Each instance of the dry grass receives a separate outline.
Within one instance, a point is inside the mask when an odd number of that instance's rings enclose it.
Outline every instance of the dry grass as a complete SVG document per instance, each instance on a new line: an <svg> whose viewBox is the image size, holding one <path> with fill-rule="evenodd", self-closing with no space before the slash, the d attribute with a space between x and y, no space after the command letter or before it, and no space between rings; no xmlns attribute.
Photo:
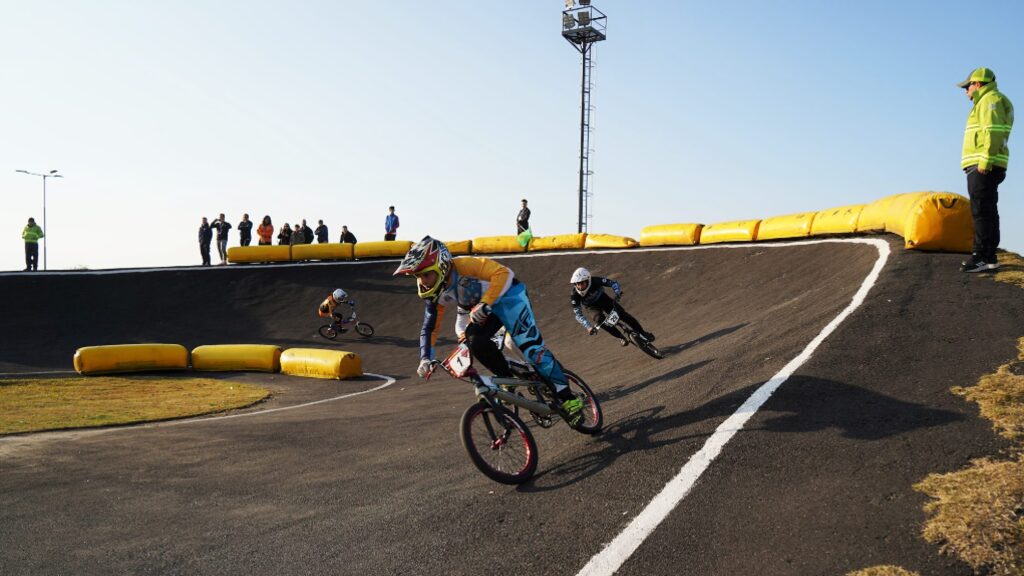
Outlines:
<svg viewBox="0 0 1024 576"><path fill-rule="evenodd" d="M104 426L162 420L211 413L250 405L267 397L269 391L252 385L202 378L154 376L104 377L49 379L21 379L0 381L0 434L7 434L71 428Z"/></svg>
<svg viewBox="0 0 1024 576"><path fill-rule="evenodd" d="M995 373L983 376L976 386L966 388L956 387L952 391L979 405L982 416L992 421L999 434L1011 440L1024 440L1024 336L1018 340L1019 353L1017 361L1000 366Z"/></svg>
<svg viewBox="0 0 1024 576"><path fill-rule="evenodd" d="M986 459L976 460L967 469L947 474L932 474L913 487L934 499L925 506L925 511L934 515L926 524L923 534L926 540L934 544L939 543L943 552L954 554L978 572L997 575L1024 575L1024 453L1015 460L997 462Z"/></svg>
<svg viewBox="0 0 1024 576"><path fill-rule="evenodd" d="M881 565L867 568L848 573L846 576L919 576L919 574L902 568L897 566L887 565Z"/></svg>
<svg viewBox="0 0 1024 576"><path fill-rule="evenodd" d="M994 276L997 281L1014 284L1024 289L1024 259L1018 254L1010 252L1000 252L997 256L1000 267Z"/></svg>

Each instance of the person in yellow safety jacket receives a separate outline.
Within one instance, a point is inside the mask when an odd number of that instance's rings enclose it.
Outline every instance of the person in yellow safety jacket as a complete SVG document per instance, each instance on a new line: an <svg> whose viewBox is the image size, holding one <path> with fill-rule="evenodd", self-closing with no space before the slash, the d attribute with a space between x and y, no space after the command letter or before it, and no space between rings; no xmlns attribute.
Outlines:
<svg viewBox="0 0 1024 576"><path fill-rule="evenodd" d="M1012 102L998 90L994 71L984 67L976 69L958 86L966 90L968 98L974 102L968 117L963 142L961 168L965 170L974 226L972 258L962 263L962 271L971 273L995 270L999 267L995 253L1000 241L998 206L998 186L1005 178L1009 158L1008 139L1012 128L1014 116Z"/></svg>
<svg viewBox="0 0 1024 576"><path fill-rule="evenodd" d="M34 271L38 269L38 241L44 237L44 232L36 223L34 219L30 217L22 233L22 238L25 243L26 271Z"/></svg>
<svg viewBox="0 0 1024 576"><path fill-rule="evenodd" d="M429 373L434 354L433 348L445 308L452 305L462 308L470 323L457 322L456 331L464 336L473 356L498 377L511 377L512 373L507 361L491 338L504 326L512 340L531 365L552 389L559 401L567 423L575 428L583 422L583 404L571 391L562 366L546 347L539 331L524 284L518 280L510 269L490 259L478 257L453 258L443 242L427 236L409 250L395 274L416 277L419 297L425 301L424 318L420 336L420 363L416 373L423 378ZM466 278L478 282L465 282Z"/></svg>

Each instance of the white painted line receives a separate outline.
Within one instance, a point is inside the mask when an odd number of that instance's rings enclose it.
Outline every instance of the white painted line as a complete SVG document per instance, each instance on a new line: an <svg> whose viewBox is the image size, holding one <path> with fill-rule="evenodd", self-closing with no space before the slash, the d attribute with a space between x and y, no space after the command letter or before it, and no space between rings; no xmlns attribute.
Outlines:
<svg viewBox="0 0 1024 576"><path fill-rule="evenodd" d="M720 425L697 453L692 456L681 469L627 527L579 571L577 576L612 576L667 516L688 494L698 479L720 453L725 445L747 422L779 387L803 364L808 360L816 349L835 329L861 305L876 282L890 255L890 247L884 240L872 239L856 239L861 242L875 245L879 252L879 258L848 306L823 329L805 348L800 354L783 367L781 371L757 389L736 412Z"/></svg>

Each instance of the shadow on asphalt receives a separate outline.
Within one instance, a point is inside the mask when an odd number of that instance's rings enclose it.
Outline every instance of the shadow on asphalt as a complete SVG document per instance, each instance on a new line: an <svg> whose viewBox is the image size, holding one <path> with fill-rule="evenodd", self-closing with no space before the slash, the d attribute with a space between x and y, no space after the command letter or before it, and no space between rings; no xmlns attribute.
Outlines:
<svg viewBox="0 0 1024 576"><path fill-rule="evenodd" d="M620 386L614 387L596 394L599 401L606 402L630 395L643 389L660 382L675 380L684 376L714 361L714 359L709 359L689 364L630 386Z"/></svg>
<svg viewBox="0 0 1024 576"><path fill-rule="evenodd" d="M748 323L743 323L715 331L690 341L669 347L660 349L664 356L668 356L689 349L707 342L732 333L746 326Z"/></svg>

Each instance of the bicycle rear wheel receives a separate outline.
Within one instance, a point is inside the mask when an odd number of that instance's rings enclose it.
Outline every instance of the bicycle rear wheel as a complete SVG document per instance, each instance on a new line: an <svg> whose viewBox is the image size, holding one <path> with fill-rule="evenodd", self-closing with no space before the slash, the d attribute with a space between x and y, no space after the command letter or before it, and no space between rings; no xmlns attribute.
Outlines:
<svg viewBox="0 0 1024 576"><path fill-rule="evenodd" d="M583 402L583 406L584 420L574 428L580 432L585 434L594 435L600 432L603 426L603 413L599 402L590 387L585 383L581 377L569 370L563 369L566 376L569 387L573 394Z"/></svg>
<svg viewBox="0 0 1024 576"><path fill-rule="evenodd" d="M473 463L480 471L494 481L506 484L519 484L531 478L536 470L538 459L538 449L532 434L522 420L511 412L501 407L495 408L485 402L481 401L469 407L463 415L460 425L461 440Z"/></svg>
<svg viewBox="0 0 1024 576"><path fill-rule="evenodd" d="M329 325L322 325L319 329L319 334L323 337L327 339L334 340L338 334L334 327L328 324Z"/></svg>
<svg viewBox="0 0 1024 576"><path fill-rule="evenodd" d="M362 336L368 338L374 335L374 328L369 324L364 322L358 321L355 326L355 331Z"/></svg>

